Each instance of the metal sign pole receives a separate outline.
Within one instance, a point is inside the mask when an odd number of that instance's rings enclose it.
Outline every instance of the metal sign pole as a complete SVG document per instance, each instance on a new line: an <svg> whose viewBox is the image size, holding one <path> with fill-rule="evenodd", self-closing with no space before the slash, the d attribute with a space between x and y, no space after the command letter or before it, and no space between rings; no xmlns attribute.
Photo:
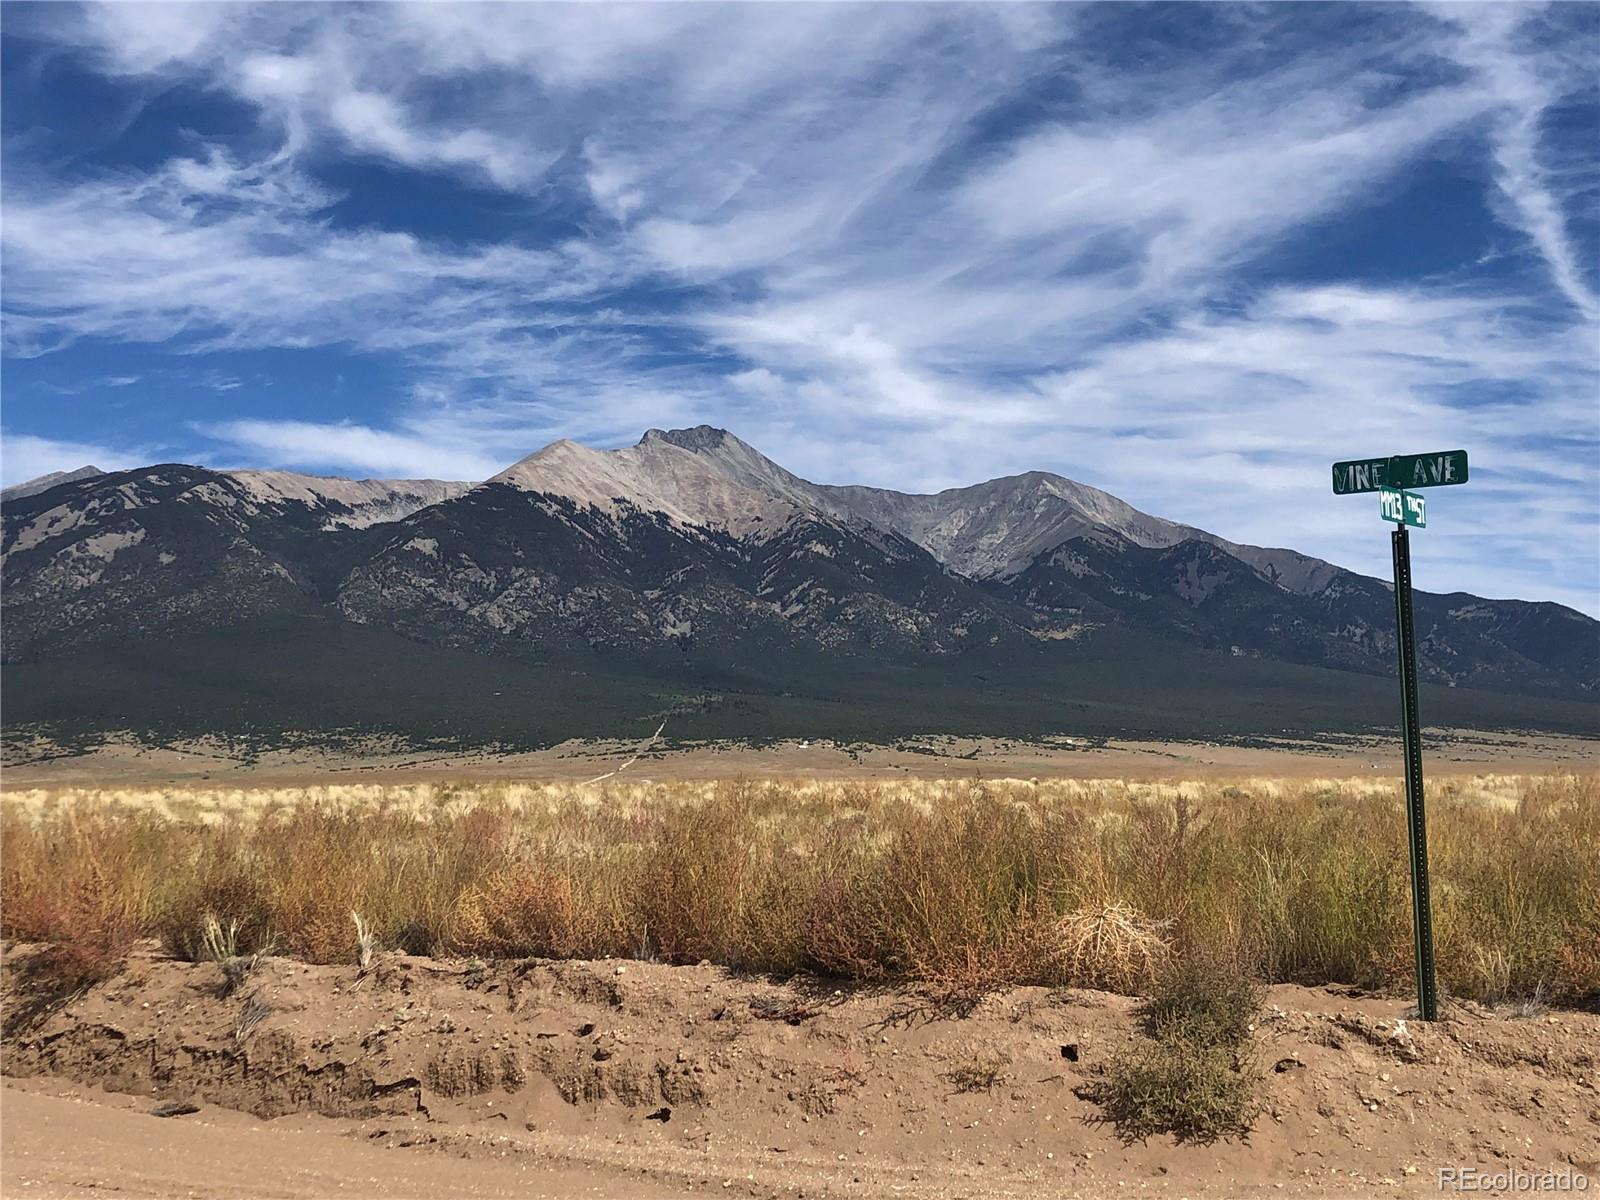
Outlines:
<svg viewBox="0 0 1600 1200"><path fill-rule="evenodd" d="M1469 478L1468 454L1464 449L1334 462L1332 469L1333 494L1380 492L1380 518L1396 522L1392 537L1398 656L1402 689L1405 777L1412 883L1418 1010L1421 1019L1431 1021L1438 1017L1426 835L1411 568L1407 526L1426 527L1426 499L1407 489L1464 484Z"/></svg>
<svg viewBox="0 0 1600 1200"><path fill-rule="evenodd" d="M1416 664L1416 648L1408 529L1398 523L1391 534L1392 542L1399 664L1402 693L1405 778L1413 904L1418 1008L1420 1019L1431 1022L1438 1017L1429 881Z"/></svg>

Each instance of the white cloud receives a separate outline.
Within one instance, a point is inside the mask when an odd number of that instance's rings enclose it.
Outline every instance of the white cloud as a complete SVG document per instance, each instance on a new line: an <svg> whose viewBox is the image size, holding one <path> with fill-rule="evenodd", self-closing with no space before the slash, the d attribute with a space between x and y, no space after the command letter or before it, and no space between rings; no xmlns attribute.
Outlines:
<svg viewBox="0 0 1600 1200"><path fill-rule="evenodd" d="M1594 177L1592 136L1583 159L1576 164L1582 182L1563 196L1562 172L1547 168L1540 155L1556 153L1541 144L1540 126L1545 114L1569 92L1593 87L1594 39L1581 37L1575 47L1557 42L1535 56L1517 49L1516 42L1527 35L1524 25L1538 26L1538 10L1512 5L1483 4L1457 6L1442 10L1461 33L1449 46L1454 56L1478 75L1495 101L1494 160L1507 218L1527 235L1546 262L1554 283L1578 311L1591 321L1600 320L1600 297L1584 276L1585 266L1568 230L1565 210L1574 200L1581 202L1587 190L1591 209Z"/></svg>
<svg viewBox="0 0 1600 1200"><path fill-rule="evenodd" d="M420 350L458 340L470 330L481 338L511 319L507 310L591 290L602 282L591 259L498 246L471 250L433 248L404 233L330 230L322 214L334 198L286 162L240 164L216 150L203 160L178 158L152 174L107 176L61 190L27 178L10 182L3 230L8 300L15 306L6 323L7 348L17 354L45 353L84 335L153 342L184 336L230 346L351 344L364 347Z"/></svg>
<svg viewBox="0 0 1600 1200"><path fill-rule="evenodd" d="M378 430L355 424L251 419L215 424L203 431L257 464L378 477L402 477L481 481L510 464L485 456L472 447L417 434Z"/></svg>
<svg viewBox="0 0 1600 1200"><path fill-rule="evenodd" d="M151 74L186 64L216 52L230 27L236 28L246 13L244 6L189 3L92 4L70 13L64 11L57 16L64 39L84 38L102 52L98 56L100 66L124 74Z"/></svg>
<svg viewBox="0 0 1600 1200"><path fill-rule="evenodd" d="M1431 90L1387 107L1371 108L1360 87L1305 93L1306 71L1302 67L1265 80L1252 79L1227 92L1135 122L1110 118L1079 126L1049 128L1019 144L1002 162L964 188L963 200L975 219L1003 239L1114 233L1143 246L1141 273L1158 285L1227 263L1242 248L1261 245L1288 229L1349 203L1355 193L1371 193L1424 147L1478 115L1488 102L1472 92Z"/></svg>
<svg viewBox="0 0 1600 1200"><path fill-rule="evenodd" d="M477 129L466 128L429 134L391 97L377 93L348 89L335 97L327 108L333 126L357 151L369 151L411 167L440 167L471 166L480 169L497 185L508 187L532 178L551 156L532 154Z"/></svg>

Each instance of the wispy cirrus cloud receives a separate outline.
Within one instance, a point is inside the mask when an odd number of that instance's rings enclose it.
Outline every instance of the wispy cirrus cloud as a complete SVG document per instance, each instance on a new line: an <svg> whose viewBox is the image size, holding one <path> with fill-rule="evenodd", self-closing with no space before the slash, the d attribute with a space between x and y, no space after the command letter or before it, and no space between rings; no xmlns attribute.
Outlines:
<svg viewBox="0 0 1600 1200"><path fill-rule="evenodd" d="M480 481L501 470L506 464L457 439L440 440L435 430L432 435L416 431L377 430L357 424L249 419L218 423L204 432L259 460L293 463L307 468L355 472L376 477L442 477L455 480Z"/></svg>
<svg viewBox="0 0 1600 1200"><path fill-rule="evenodd" d="M405 232L331 228L323 215L335 197L286 162L239 163L215 148L205 160L175 158L154 172L108 176L63 189L27 176L9 181L4 239L12 307L6 322L7 349L14 354L46 353L85 336L156 343L182 337L189 352L236 346L290 346L346 342L365 348L426 352L440 344L495 330L496 307L533 307L595 288L594 264L578 256L501 246L457 249L430 245Z"/></svg>
<svg viewBox="0 0 1600 1200"><path fill-rule="evenodd" d="M245 134L198 133L153 161L63 171L54 159L8 161L5 229L6 343L13 356L70 355L87 340L206 356L256 349L335 349L401 372L407 385L309 417L260 403L243 418L197 422L211 440L196 452L319 469L479 477L557 435L615 444L651 425L714 420L813 477L932 488L1037 466L1088 479L1143 506L1243 540L1278 542L1379 571L1364 528L1323 494L1327 460L1433 441L1471 446L1478 478L1448 502L1462 534L1442 533L1454 582L1481 590L1548 596L1596 607L1596 283L1581 216L1595 190L1594 163L1556 119L1594 96L1582 49L1595 21L1574 8L1186 8L1161 19L1121 6L388 6L63 9L31 33L104 76L225 98L253 115ZM1470 189L1489 216L1462 224L1459 253L1401 271L1408 236L1460 208ZM1538 504L1557 537L1503 531L1496 504ZM1417 178L1444 162L1459 180L1413 198ZM476 223L485 188L522 219ZM1396 228L1348 233L1340 223L1380 209ZM1344 236L1348 262L1315 254Z"/></svg>
<svg viewBox="0 0 1600 1200"><path fill-rule="evenodd" d="M1505 217L1525 233L1546 263L1554 283L1575 309L1590 321L1600 320L1600 300L1593 282L1594 260L1585 264L1570 230L1567 211L1586 203L1590 209L1600 192L1600 167L1592 155L1553 147L1539 128L1549 112L1576 90L1594 90L1594 53L1600 38L1591 26L1587 37L1563 38L1542 27L1541 12L1510 5L1459 5L1443 11L1459 33L1449 44L1450 55L1470 69L1494 99L1493 159ZM1532 53L1527 43L1543 34L1544 39Z"/></svg>

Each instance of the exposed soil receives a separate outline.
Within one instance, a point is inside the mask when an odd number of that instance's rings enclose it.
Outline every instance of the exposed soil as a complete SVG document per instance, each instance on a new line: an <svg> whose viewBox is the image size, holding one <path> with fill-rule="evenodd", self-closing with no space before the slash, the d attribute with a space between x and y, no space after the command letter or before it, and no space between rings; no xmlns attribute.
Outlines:
<svg viewBox="0 0 1600 1200"><path fill-rule="evenodd" d="M916 993L741 977L714 967L670 967L633 961L476 963L381 954L369 971L267 958L229 995L219 965L173 962L147 943L110 979L69 1002L35 1013L24 977L33 947L5 950L5 1143L0 1186L6 1195L80 1195L114 1186L133 1196L475 1195L1034 1196L1436 1195L1437 1166L1600 1172L1600 1015L1564 1012L1515 1017L1455 1003L1435 1025L1403 1020L1406 1002L1334 988L1275 987L1256 1035L1266 1109L1246 1141L1178 1146L1170 1137L1126 1145L1079 1093L1136 1026L1136 1001L1104 993L1023 988L987 998L965 1014L939 1010ZM162 1120L148 1113L160 1101L189 1101L198 1111Z"/></svg>

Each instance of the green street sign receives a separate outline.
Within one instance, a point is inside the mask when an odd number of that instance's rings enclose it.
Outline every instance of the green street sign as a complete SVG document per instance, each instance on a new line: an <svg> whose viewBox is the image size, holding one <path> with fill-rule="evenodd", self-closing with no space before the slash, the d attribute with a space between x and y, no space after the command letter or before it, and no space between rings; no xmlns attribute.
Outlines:
<svg viewBox="0 0 1600 1200"><path fill-rule="evenodd" d="M1384 486L1379 489L1380 495L1380 512L1383 520L1392 521L1419 528L1426 528L1425 507L1425 498L1416 493Z"/></svg>
<svg viewBox="0 0 1600 1200"><path fill-rule="evenodd" d="M1376 491L1386 485L1403 488L1412 488L1460 484L1468 481L1468 456L1464 449L1418 455L1401 455L1336 462L1332 468L1333 493L1338 495Z"/></svg>
<svg viewBox="0 0 1600 1200"><path fill-rule="evenodd" d="M1338 462L1333 464L1333 493L1338 495L1376 491L1384 484L1386 472L1390 459L1386 457Z"/></svg>
<svg viewBox="0 0 1600 1200"><path fill-rule="evenodd" d="M1397 455L1390 458L1385 475L1384 483L1391 487L1410 488L1462 484L1468 481L1468 456L1464 449L1418 455Z"/></svg>

